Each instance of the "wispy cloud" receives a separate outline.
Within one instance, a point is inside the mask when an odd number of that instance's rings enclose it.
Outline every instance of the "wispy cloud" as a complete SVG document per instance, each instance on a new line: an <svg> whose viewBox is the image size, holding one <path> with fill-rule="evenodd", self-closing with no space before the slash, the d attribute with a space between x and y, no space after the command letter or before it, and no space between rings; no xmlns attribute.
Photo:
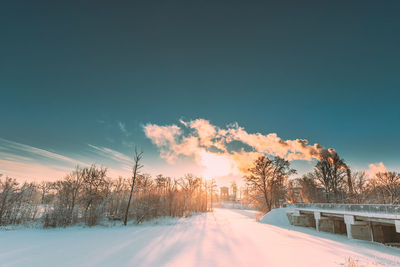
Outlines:
<svg viewBox="0 0 400 267"><path fill-rule="evenodd" d="M86 163L67 156L63 155L39 148L0 138L0 173L17 178L32 180L39 179L59 178L71 169L77 165L86 166Z"/></svg>
<svg viewBox="0 0 400 267"><path fill-rule="evenodd" d="M89 150L87 148L82 148L86 155L85 157L81 155L77 155L78 159L43 149L0 138L0 173L18 179L35 181L60 179L75 168L77 165L82 166L88 166L93 163L108 167L108 175L112 177L122 176L126 176L130 175L132 163L132 159L126 155L110 148L89 144Z"/></svg>
<svg viewBox="0 0 400 267"><path fill-rule="evenodd" d="M93 154L93 158L96 158L96 163L100 163L108 168L108 175L111 177L120 177L118 176L126 177L130 175L132 170L133 162L132 158L120 152L113 149L107 147L99 146L88 144Z"/></svg>
<svg viewBox="0 0 400 267"><path fill-rule="evenodd" d="M89 144L87 145L92 148L95 152L102 156L107 157L105 158L113 160L122 164L126 164L131 165L133 160L126 155L117 151L106 147L102 147Z"/></svg>
<svg viewBox="0 0 400 267"><path fill-rule="evenodd" d="M119 121L117 122L119 130L127 137L131 136L131 132L127 130L126 123Z"/></svg>
<svg viewBox="0 0 400 267"><path fill-rule="evenodd" d="M126 134L127 132L126 128L126 124L120 121L118 121L118 125L121 131Z"/></svg>
<svg viewBox="0 0 400 267"><path fill-rule="evenodd" d="M75 164L77 164L86 165L83 162L73 159L72 158L55 153L42 149L27 145L0 138L0 152L11 151L13 152L13 154L19 153L23 153L25 155L29 155L29 154L44 158L63 161L68 162Z"/></svg>

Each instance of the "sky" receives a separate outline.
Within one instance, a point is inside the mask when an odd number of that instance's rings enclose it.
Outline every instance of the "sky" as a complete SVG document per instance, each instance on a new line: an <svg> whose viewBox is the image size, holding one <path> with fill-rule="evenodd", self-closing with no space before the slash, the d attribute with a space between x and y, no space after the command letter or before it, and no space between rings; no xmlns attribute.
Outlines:
<svg viewBox="0 0 400 267"><path fill-rule="evenodd" d="M400 91L400 2L394 1L212 1L2 1L0 11L0 174L25 180L60 179L76 165L86 166L94 163L108 167L110 176L129 176L133 147L137 145L144 153L144 171L154 175L160 173L178 177L188 172L216 178L222 183L242 176L238 152L251 159L255 152L270 156L300 154L302 158L290 161L300 174L311 171L316 160L298 147L283 151L276 145L279 139L296 146L297 140L307 140L310 147L317 143L324 148L334 148L353 169L364 170L377 168L400 171L399 107ZM209 144L200 127L208 124L215 131ZM216 142L229 146L222 150L215 147ZM192 139L190 149L183 144Z"/></svg>

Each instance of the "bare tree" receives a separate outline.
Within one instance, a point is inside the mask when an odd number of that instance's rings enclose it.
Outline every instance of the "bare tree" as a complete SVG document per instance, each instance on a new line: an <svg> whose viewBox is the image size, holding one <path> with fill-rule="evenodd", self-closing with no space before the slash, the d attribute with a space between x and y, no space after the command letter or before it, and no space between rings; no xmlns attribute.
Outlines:
<svg viewBox="0 0 400 267"><path fill-rule="evenodd" d="M194 194L201 185L201 179L189 173L190 174L187 174L182 178L177 181L179 185L183 192L183 212L184 214L188 214L191 210L192 208L196 206L195 200L192 198L194 198Z"/></svg>
<svg viewBox="0 0 400 267"><path fill-rule="evenodd" d="M127 223L129 210L132 197L135 185L135 182L137 177L139 173L139 170L144 166L140 164L143 154L143 152L138 153L136 146L135 148L134 162L132 178L131 183L131 187L128 201L125 213L124 220L124 224L126 227Z"/></svg>
<svg viewBox="0 0 400 267"><path fill-rule="evenodd" d="M46 195L49 193L52 188L52 184L51 182L43 181L38 185L38 189L40 190L41 196L41 204L44 204L45 202Z"/></svg>
<svg viewBox="0 0 400 267"><path fill-rule="evenodd" d="M396 204L400 202L400 174L399 174L395 172L379 172L381 173L377 173L375 177L371 181L375 188L374 189L379 192L381 193L383 202L386 203L392 204Z"/></svg>
<svg viewBox="0 0 400 267"><path fill-rule="evenodd" d="M110 200L108 203L108 219L111 220L122 220L123 216L125 212L124 207L125 209L125 204L127 200L127 194L129 191L129 182L125 179L121 177L119 177L116 179L111 181L111 189Z"/></svg>
<svg viewBox="0 0 400 267"><path fill-rule="evenodd" d="M45 215L45 227L67 226L75 222L77 217L77 213L75 211L81 193L81 189L83 181L83 171L78 165L75 170L69 174L62 180L54 182L53 187L56 192L55 201L53 208L48 211Z"/></svg>
<svg viewBox="0 0 400 267"><path fill-rule="evenodd" d="M355 203L360 204L364 203L367 197L368 187L368 181L366 173L363 171L358 171L353 174L351 178L352 180L353 191L351 197L350 201Z"/></svg>
<svg viewBox="0 0 400 267"><path fill-rule="evenodd" d="M40 197L35 184L31 183L25 183L20 186L18 182L14 179L7 177L6 176L4 181L0 180L0 225L13 224L17 224L29 221L30 220L34 220L38 210L37 207L40 201Z"/></svg>
<svg viewBox="0 0 400 267"><path fill-rule="evenodd" d="M16 192L18 191L18 184L15 179L10 178L6 177L4 181L0 180L0 225L4 224L8 224L10 222L9 217L9 213L10 214L14 204Z"/></svg>
<svg viewBox="0 0 400 267"><path fill-rule="evenodd" d="M268 211L275 207L279 205L279 200L284 198L285 192L285 182L289 175L296 173L296 171L290 168L289 162L281 158L277 157L272 160L264 156L260 156L255 162L253 168L249 169L249 175L244 176L246 181L256 193L257 195L256 199L263 199L264 203L264 208ZM258 197L260 193L262 197Z"/></svg>
<svg viewBox="0 0 400 267"><path fill-rule="evenodd" d="M207 201L208 193L213 199L216 186L214 179L207 186L202 179L193 175L188 175L180 179L174 179L160 175L155 180L149 175L140 173L142 153L138 153L135 149L135 156L132 177L127 179L120 178L112 180L106 176L106 169L102 167L98 168L94 165L83 168L78 167L62 179L50 184L43 183L39 185L31 183L19 184L12 178L0 179L0 225L23 223L40 219L45 227L65 227L77 222L83 222L90 226L97 224L100 219L107 218L111 220L122 220L126 226L127 218L135 217L137 223L161 216L172 216L176 217L189 216L194 212L203 212L208 210ZM39 203L45 203L43 215L37 219Z"/></svg>
<svg viewBox="0 0 400 267"><path fill-rule="evenodd" d="M98 168L94 165L90 166L92 167L82 169L82 175L83 179L82 184L82 196L80 197L80 201L83 206L84 210L84 214L85 222L90 226L95 225L102 211L102 205L109 193L109 184L106 178L107 169L102 167Z"/></svg>
<svg viewBox="0 0 400 267"><path fill-rule="evenodd" d="M135 182L134 197L133 195L134 202L132 203L133 207L133 211L131 215L135 217L137 225L144 220L156 217L158 214L158 209L159 197L155 191L155 186L154 182L152 178L149 174L138 174Z"/></svg>
<svg viewBox="0 0 400 267"><path fill-rule="evenodd" d="M337 153L332 154L323 156L321 160L317 163L314 169L314 176L315 178L325 190L326 194L326 201L329 202L331 201L331 194L333 193L335 201L338 201L340 191L342 190L345 183L345 177L349 174L347 166Z"/></svg>
<svg viewBox="0 0 400 267"><path fill-rule="evenodd" d="M316 185L314 177L312 173L308 173L299 178L296 179L296 182L300 188L300 192L299 192L301 200L304 202L308 203L312 203L316 202L317 190L317 185Z"/></svg>

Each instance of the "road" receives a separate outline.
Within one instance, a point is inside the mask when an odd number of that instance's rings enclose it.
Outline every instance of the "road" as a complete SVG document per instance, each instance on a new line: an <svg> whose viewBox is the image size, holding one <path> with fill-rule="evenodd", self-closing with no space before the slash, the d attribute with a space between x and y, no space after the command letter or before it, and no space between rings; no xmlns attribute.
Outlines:
<svg viewBox="0 0 400 267"><path fill-rule="evenodd" d="M255 212L243 210L225 209L216 209L215 212L197 215L188 218L163 220L158 224L150 224L142 226L114 227L98 227L88 228L74 227L63 229L21 229L10 231L0 231L0 266L186 266L340 266L344 266L348 256L364 264L394 266L400 266L400 250L369 242L349 240L345 237L324 233L318 233L311 229L288 227L284 228L256 222L254 218Z"/></svg>

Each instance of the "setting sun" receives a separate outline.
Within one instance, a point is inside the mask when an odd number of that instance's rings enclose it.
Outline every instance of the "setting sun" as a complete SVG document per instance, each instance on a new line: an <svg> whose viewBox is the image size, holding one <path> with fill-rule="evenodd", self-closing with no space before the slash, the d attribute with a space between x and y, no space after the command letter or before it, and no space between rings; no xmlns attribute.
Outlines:
<svg viewBox="0 0 400 267"><path fill-rule="evenodd" d="M204 168L203 174L205 178L212 178L229 175L230 174L237 174L237 170L236 163L232 160L226 156L221 154L217 154L205 151L199 152L201 158L200 163Z"/></svg>

